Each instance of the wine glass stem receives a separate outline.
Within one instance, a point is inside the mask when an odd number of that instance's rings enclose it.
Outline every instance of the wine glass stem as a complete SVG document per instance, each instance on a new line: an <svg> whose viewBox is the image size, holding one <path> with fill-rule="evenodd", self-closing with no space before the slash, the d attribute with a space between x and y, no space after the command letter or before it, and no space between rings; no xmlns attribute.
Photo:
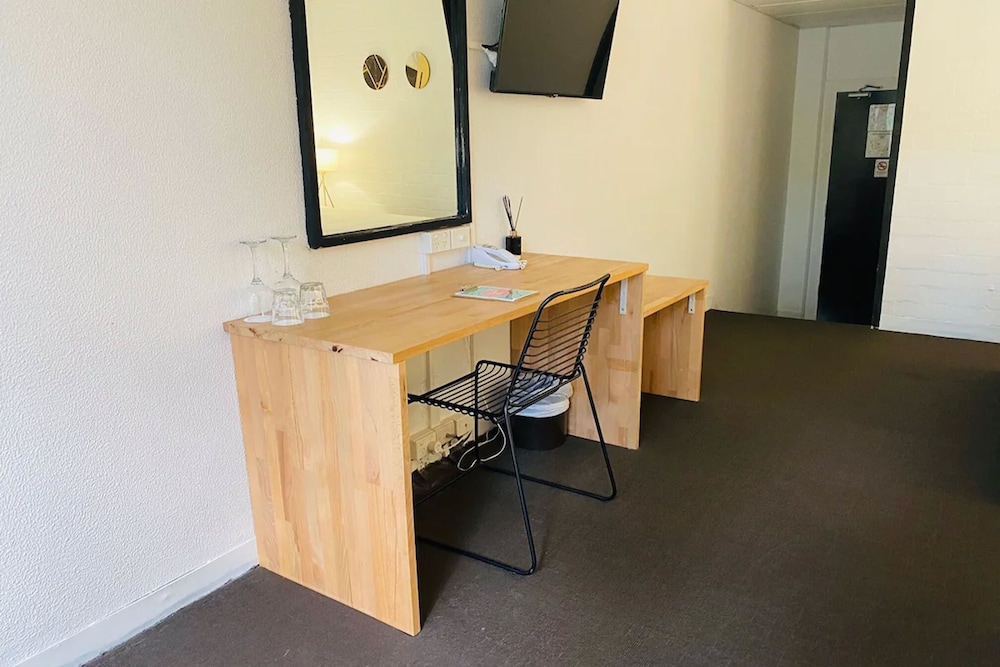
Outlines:
<svg viewBox="0 0 1000 667"><path fill-rule="evenodd" d="M287 248L287 242L282 242L282 248L284 268L284 273L283 277L287 278L291 277L289 266L289 262Z"/></svg>
<svg viewBox="0 0 1000 667"><path fill-rule="evenodd" d="M253 274L252 283L256 284L261 282L259 277L258 268L258 247L255 245L250 246L252 256Z"/></svg>

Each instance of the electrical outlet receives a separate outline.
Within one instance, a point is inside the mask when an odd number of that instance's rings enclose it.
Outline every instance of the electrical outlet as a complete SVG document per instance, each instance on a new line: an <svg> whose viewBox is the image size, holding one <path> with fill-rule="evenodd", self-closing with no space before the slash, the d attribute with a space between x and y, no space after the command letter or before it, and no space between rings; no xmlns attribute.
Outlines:
<svg viewBox="0 0 1000 667"><path fill-rule="evenodd" d="M451 247L454 249L466 248L471 246L471 226L463 226L461 227L453 228L450 233L451 235Z"/></svg>
<svg viewBox="0 0 1000 667"><path fill-rule="evenodd" d="M456 435L456 423L454 419L445 419L432 429L436 435L436 439L439 444L443 443Z"/></svg>
<svg viewBox="0 0 1000 667"><path fill-rule="evenodd" d="M460 415L455 420L456 425L455 427L456 435L463 435L467 433L472 433L474 429L474 422L472 416Z"/></svg>
<svg viewBox="0 0 1000 667"><path fill-rule="evenodd" d="M433 254L443 252L450 250L452 246L450 230L441 230L432 232L424 232L420 234L420 250L422 254Z"/></svg>
<svg viewBox="0 0 1000 667"><path fill-rule="evenodd" d="M432 429L426 429L411 436L411 457L412 461L417 462L424 461L432 451L437 440L437 433Z"/></svg>

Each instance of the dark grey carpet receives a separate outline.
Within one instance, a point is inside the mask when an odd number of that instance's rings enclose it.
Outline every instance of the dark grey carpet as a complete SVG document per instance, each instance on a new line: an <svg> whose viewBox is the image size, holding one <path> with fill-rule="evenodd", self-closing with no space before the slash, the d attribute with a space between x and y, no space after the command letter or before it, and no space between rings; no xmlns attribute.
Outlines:
<svg viewBox="0 0 1000 667"><path fill-rule="evenodd" d="M621 489L619 499L607 505L534 485L528 489L542 561L537 575L523 578L421 545L418 554L425 629L414 639L262 570L255 570L96 661L94 665L636 665L998 665L1000 657L1000 346L871 332L864 328L711 312L707 329L704 399L700 405L644 396L642 448L639 452L612 451ZM512 482L503 476L480 472L418 510L418 531L440 535L450 533L509 558L524 557ZM566 479L600 481L596 448L573 441L559 451L525 457L529 471L558 470Z"/></svg>

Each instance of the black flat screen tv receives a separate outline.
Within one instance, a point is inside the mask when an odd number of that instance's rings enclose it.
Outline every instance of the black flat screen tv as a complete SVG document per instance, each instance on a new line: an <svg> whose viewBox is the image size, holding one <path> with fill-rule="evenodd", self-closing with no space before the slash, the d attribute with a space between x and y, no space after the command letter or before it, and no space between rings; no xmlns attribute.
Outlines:
<svg viewBox="0 0 1000 667"><path fill-rule="evenodd" d="M490 80L492 92L601 99L603 95L619 4L619 0L506 0L501 36L497 48L497 65Z"/></svg>

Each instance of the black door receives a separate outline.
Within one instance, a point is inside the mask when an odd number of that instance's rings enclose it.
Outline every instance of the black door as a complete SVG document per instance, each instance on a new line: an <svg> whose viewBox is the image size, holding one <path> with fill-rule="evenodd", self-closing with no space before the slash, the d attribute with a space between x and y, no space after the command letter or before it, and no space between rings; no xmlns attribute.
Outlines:
<svg viewBox="0 0 1000 667"><path fill-rule="evenodd" d="M877 269L887 187L888 163L897 91L879 91L868 93L840 93L837 101L818 302L818 320L871 325L873 316Z"/></svg>

